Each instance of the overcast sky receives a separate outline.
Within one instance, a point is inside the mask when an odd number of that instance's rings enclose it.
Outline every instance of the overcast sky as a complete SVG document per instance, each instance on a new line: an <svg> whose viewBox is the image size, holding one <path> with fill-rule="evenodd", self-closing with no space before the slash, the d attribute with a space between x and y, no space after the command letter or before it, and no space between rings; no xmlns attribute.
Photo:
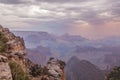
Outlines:
<svg viewBox="0 0 120 80"><path fill-rule="evenodd" d="M120 0L0 0L0 24L12 30L39 31L48 31L48 32L60 34L67 33L80 35L89 38L94 39L107 37L114 36L120 36Z"/></svg>

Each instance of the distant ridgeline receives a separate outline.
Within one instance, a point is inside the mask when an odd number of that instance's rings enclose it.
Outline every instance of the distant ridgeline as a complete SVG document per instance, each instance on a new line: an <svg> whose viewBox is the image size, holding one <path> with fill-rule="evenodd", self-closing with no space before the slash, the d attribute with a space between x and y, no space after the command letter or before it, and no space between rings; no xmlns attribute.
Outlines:
<svg viewBox="0 0 120 80"><path fill-rule="evenodd" d="M0 24L0 80L65 80L65 75L64 71L65 63L62 61L57 59L51 58L50 59L47 64L46 66L42 67L39 65L35 64L28 59L26 58L25 57L26 54L24 41L23 38L19 37L20 36L16 36L11 32L10 32L8 28L3 28Z"/></svg>
<svg viewBox="0 0 120 80"><path fill-rule="evenodd" d="M11 32L10 32L8 28L3 28L0 24L0 80L66 80L66 76L68 80L99 80L93 76L98 76L103 74L102 73L97 67L90 63L86 61L80 61L77 59L75 57L70 60L67 65L67 73L69 73L65 76L65 74L64 69L66 64L62 61L54 58L50 58L46 66L42 67L40 65L36 64L35 64L25 57L26 55L26 50L23 38L19 37L20 36L16 36ZM120 80L120 67L116 67L108 74L106 76L104 80ZM104 78L104 76L103 76L98 79L100 80ZM87 74L87 76L81 75L80 77L80 74ZM92 75L93 77L91 78L90 76ZM97 73L95 75L94 71L95 72ZM89 74L92 73L94 74ZM27 54L29 54L28 52ZM92 72L93 70L94 72ZM76 73L74 74L72 73ZM77 73L77 76L76 74Z"/></svg>

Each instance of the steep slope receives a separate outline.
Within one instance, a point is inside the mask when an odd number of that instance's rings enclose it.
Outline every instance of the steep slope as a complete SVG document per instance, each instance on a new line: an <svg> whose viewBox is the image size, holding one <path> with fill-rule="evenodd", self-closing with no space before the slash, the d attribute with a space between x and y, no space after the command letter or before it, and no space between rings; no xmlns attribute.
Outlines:
<svg viewBox="0 0 120 80"><path fill-rule="evenodd" d="M10 29L4 28L1 26L0 27L0 65L1 63L0 68L1 72L0 70L1 77L0 75L0 80L16 80L17 77L18 80L28 80L27 77L27 69L25 63L24 65L25 61L25 56L26 52L25 51L25 47L23 38L21 38L17 36L16 36L12 33L8 30ZM11 77L10 75L12 75L12 79ZM26 76L26 79L25 78Z"/></svg>
<svg viewBox="0 0 120 80"><path fill-rule="evenodd" d="M8 59L5 57L1 55L0 56L0 80L12 80L12 77L10 68L8 64Z"/></svg>
<svg viewBox="0 0 120 80"><path fill-rule="evenodd" d="M66 67L67 79L68 80L104 80L104 77L103 72L94 65L89 62L90 61L82 60L81 61L76 57L72 57L68 62Z"/></svg>
<svg viewBox="0 0 120 80"><path fill-rule="evenodd" d="M25 47L23 38L16 36L12 33L6 28L2 28L4 27L0 26L0 80L65 80L64 71L65 63L63 61L52 58L49 60L47 66L43 67L39 66L41 65L35 64L28 59L26 57L26 49Z"/></svg>

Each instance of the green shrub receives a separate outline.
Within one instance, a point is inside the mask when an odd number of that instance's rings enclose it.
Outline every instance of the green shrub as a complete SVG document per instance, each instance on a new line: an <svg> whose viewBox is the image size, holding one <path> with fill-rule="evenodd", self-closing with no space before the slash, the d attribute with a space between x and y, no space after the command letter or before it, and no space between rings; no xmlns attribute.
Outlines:
<svg viewBox="0 0 120 80"><path fill-rule="evenodd" d="M6 43L0 42L0 52L4 52L8 49L8 45Z"/></svg>
<svg viewBox="0 0 120 80"><path fill-rule="evenodd" d="M120 67L116 67L112 70L114 71L110 71L112 72L107 76L107 80L120 80Z"/></svg>
<svg viewBox="0 0 120 80"><path fill-rule="evenodd" d="M30 74L35 77L40 76L42 71L42 70L41 66L40 66L36 64L30 68L30 71L31 69Z"/></svg>
<svg viewBox="0 0 120 80"><path fill-rule="evenodd" d="M20 65L15 62L11 61L10 63L9 61L9 65L11 70L13 80L29 80L29 78L28 77L22 69Z"/></svg>
<svg viewBox="0 0 120 80"><path fill-rule="evenodd" d="M46 75L51 76L51 75L48 71L47 67L43 66L45 67L41 67L40 65L36 64L30 68L30 73L33 77L37 77L42 75Z"/></svg>
<svg viewBox="0 0 120 80"><path fill-rule="evenodd" d="M8 48L8 44L7 46L8 39L5 37L4 36L0 31L0 52L5 52Z"/></svg>
<svg viewBox="0 0 120 80"><path fill-rule="evenodd" d="M60 60L58 60L59 64L61 65L60 68L63 69L64 69L64 68L66 64L66 63Z"/></svg>
<svg viewBox="0 0 120 80"><path fill-rule="evenodd" d="M42 74L45 75L52 76L49 72L46 66L44 66L42 70Z"/></svg>

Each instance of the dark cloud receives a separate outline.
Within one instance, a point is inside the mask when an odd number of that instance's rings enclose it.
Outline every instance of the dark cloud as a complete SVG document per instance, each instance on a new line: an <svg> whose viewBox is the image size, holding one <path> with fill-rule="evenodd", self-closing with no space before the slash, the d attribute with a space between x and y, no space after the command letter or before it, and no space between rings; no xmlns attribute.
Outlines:
<svg viewBox="0 0 120 80"><path fill-rule="evenodd" d="M44 2L51 3L71 3L82 2L93 1L95 0L34 0L30 1L22 0L0 0L0 3L9 4L15 4L28 3L33 3L31 2L40 3Z"/></svg>
<svg viewBox="0 0 120 80"><path fill-rule="evenodd" d="M106 0L105 7L104 5L105 10L102 12L106 12L112 17L108 19L110 20L108 21L116 21L114 22L118 21L116 22L120 21L119 17L120 19L120 0L115 0L117 1L113 0Z"/></svg>
<svg viewBox="0 0 120 80"><path fill-rule="evenodd" d="M0 0L0 3L9 4L18 4L25 3L23 1L19 0Z"/></svg>
<svg viewBox="0 0 120 80"><path fill-rule="evenodd" d="M71 11L80 12L85 8L79 7L70 7L65 9L68 11Z"/></svg>
<svg viewBox="0 0 120 80"><path fill-rule="evenodd" d="M91 1L89 0L35 0L41 2L42 2L55 3L65 3L68 2L66 3L75 2L80 2Z"/></svg>
<svg viewBox="0 0 120 80"><path fill-rule="evenodd" d="M113 17L119 17L120 15L120 2L119 0L113 1L115 0L105 0L108 3L102 4L104 3L104 0L87 0L0 0L0 3L2 3L6 5L7 6L9 4L15 5L11 7L13 8L8 9L10 8L9 7L2 10L1 8L0 12L1 10L1 15L6 16L15 16L19 18L24 21L24 19L30 20L34 19L39 20L39 19L44 21L45 19L48 20L56 20L56 22L51 22L47 25L49 26L51 25L52 27L55 23L55 26L61 25L59 26L64 26L67 23L71 23L78 20L84 21L89 23L90 24L103 24L107 21L111 19L106 17L101 17L99 14L106 12L112 15L111 21ZM16 8L16 4L24 4L21 6L22 5L18 5ZM35 7L35 8L32 9L31 6ZM63 21L64 22L61 22L62 20L59 19L63 19ZM30 3L28 6L27 3ZM39 8L35 9L37 8L36 7L41 7ZM28 13L26 12L28 9ZM41 23L40 23L38 24L43 24ZM45 4L43 3L46 2ZM102 1L103 3L101 3ZM58 23L59 21L60 23ZM61 24L65 24L63 25ZM53 3L55 4L52 4ZM91 5L92 4L94 5Z"/></svg>
<svg viewBox="0 0 120 80"><path fill-rule="evenodd" d="M82 12L81 17L82 15L81 19L91 24L95 25L104 24L105 19L100 17L99 14L100 12L95 11L90 9L86 10L88 11Z"/></svg>
<svg viewBox="0 0 120 80"><path fill-rule="evenodd" d="M110 10L113 15L117 17L120 16L120 1L115 1L111 3L111 7Z"/></svg>

